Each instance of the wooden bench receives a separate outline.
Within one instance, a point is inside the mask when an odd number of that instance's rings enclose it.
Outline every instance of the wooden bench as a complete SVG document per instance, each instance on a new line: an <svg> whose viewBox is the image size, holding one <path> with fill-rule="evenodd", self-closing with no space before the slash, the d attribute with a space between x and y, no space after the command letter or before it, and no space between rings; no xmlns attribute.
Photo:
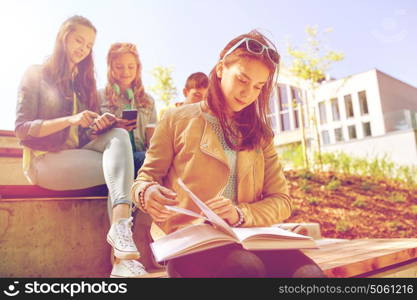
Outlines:
<svg viewBox="0 0 417 300"><path fill-rule="evenodd" d="M104 185L88 189L73 191L52 191L35 186L0 186L0 277L108 277L111 270L111 248L106 241L106 235L110 225L107 210L107 189ZM151 221L149 216L136 210L133 229L136 244L142 255L140 260L148 270L156 270L159 266L154 261L150 251L149 244L151 240L149 230Z"/></svg>

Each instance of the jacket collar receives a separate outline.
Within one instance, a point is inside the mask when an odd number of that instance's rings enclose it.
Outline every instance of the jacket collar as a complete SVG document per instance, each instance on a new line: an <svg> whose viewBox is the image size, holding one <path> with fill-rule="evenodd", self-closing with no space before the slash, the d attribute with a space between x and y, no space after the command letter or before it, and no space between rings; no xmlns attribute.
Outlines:
<svg viewBox="0 0 417 300"><path fill-rule="evenodd" d="M198 107L200 107L200 116L204 122L204 127L202 136L200 146L201 151L213 157L218 160L224 164L229 168L228 160L224 151L223 147L220 142L216 134L212 128L208 123L208 121L204 118L203 113L202 104ZM237 151L237 167L238 181L240 182L247 174L252 168L254 164L256 159L256 155L259 150L246 150L244 151Z"/></svg>

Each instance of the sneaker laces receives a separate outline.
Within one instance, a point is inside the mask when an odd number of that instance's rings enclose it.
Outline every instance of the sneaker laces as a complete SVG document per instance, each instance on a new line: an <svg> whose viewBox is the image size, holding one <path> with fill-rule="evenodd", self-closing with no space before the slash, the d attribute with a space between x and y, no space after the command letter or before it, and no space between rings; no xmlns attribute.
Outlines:
<svg viewBox="0 0 417 300"><path fill-rule="evenodd" d="M148 273L145 269L145 267L139 262L135 260L126 260L122 262L124 262L126 267L134 274L143 275Z"/></svg>
<svg viewBox="0 0 417 300"><path fill-rule="evenodd" d="M132 235L131 226L133 225L132 221L133 219L131 216L130 218L123 220L125 219L120 220L115 227L116 232L123 247L130 246L134 245L134 243Z"/></svg>

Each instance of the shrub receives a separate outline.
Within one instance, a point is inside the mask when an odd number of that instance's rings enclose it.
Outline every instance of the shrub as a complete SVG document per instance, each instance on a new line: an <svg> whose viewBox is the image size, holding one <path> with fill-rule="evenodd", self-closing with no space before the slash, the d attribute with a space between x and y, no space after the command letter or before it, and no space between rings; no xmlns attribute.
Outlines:
<svg viewBox="0 0 417 300"><path fill-rule="evenodd" d="M366 200L362 198L359 198L355 200L352 204L352 206L359 208L362 208L367 206Z"/></svg>
<svg viewBox="0 0 417 300"><path fill-rule="evenodd" d="M410 207L411 211L412 214L417 216L417 205L413 205Z"/></svg>
<svg viewBox="0 0 417 300"><path fill-rule="evenodd" d="M348 231L352 229L352 227L348 222L344 220L341 220L336 223L336 231L342 233L348 232Z"/></svg>
<svg viewBox="0 0 417 300"><path fill-rule="evenodd" d="M337 179L332 179L325 187L325 189L333 191L333 190L337 190L341 185L341 181Z"/></svg>
<svg viewBox="0 0 417 300"><path fill-rule="evenodd" d="M311 180L314 178L314 173L307 169L304 169L299 172L299 175L302 179Z"/></svg>
<svg viewBox="0 0 417 300"><path fill-rule="evenodd" d="M320 199L316 197L309 197L311 198L307 198L307 201L309 205L311 205L315 206L319 204L320 203Z"/></svg>
<svg viewBox="0 0 417 300"><path fill-rule="evenodd" d="M406 202L406 198L402 193L398 192L395 192L391 193L388 199L392 202L397 203L402 203Z"/></svg>
<svg viewBox="0 0 417 300"><path fill-rule="evenodd" d="M312 188L311 185L310 185L308 180L303 179L301 182L300 187L300 189L306 193L309 193L310 192Z"/></svg>
<svg viewBox="0 0 417 300"><path fill-rule="evenodd" d="M361 183L360 188L363 190L367 191L371 190L375 188L374 184L368 181L365 181Z"/></svg>

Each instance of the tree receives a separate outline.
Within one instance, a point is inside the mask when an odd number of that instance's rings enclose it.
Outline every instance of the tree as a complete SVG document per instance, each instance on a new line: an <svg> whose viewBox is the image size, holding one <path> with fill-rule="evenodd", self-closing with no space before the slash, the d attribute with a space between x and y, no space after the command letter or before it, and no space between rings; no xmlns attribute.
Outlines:
<svg viewBox="0 0 417 300"><path fill-rule="evenodd" d="M162 101L165 106L169 106L170 102L177 96L177 90L173 83L172 74L173 68L169 67L157 66L151 71L151 75L155 78L155 84L148 89L155 94L158 100Z"/></svg>
<svg viewBox="0 0 417 300"><path fill-rule="evenodd" d="M300 85L310 91L310 98L305 93L301 93L301 104L299 108L301 123L304 122L303 114L307 116L307 120L312 123L315 135L318 156L320 168L322 167L321 156L321 145L317 122L314 111L311 114L307 100L314 101L315 91L319 84L326 79L326 73L334 63L344 59L344 53L331 50L328 50L321 38L325 34L332 32L332 28L328 28L320 32L317 25L306 27L307 43L303 48L296 48L288 42L287 51L292 59L289 69L292 75L299 79ZM305 130L302 130L302 136L303 155L305 162L305 167L308 167L307 150L305 146Z"/></svg>

